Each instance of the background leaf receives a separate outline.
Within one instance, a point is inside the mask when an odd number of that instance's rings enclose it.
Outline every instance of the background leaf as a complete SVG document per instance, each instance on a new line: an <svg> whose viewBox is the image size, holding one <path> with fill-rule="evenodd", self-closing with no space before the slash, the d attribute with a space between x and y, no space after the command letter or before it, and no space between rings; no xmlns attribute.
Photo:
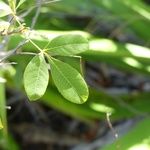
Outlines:
<svg viewBox="0 0 150 150"><path fill-rule="evenodd" d="M54 82L57 87L59 91L66 99L75 103L82 103L86 101L88 97L88 88L85 81L84 80L80 73L69 65L56 59L52 58L50 61L52 77L54 81Z"/></svg>
<svg viewBox="0 0 150 150"><path fill-rule="evenodd" d="M49 76L47 65L43 56L44 55L38 55L36 56L30 61L25 70L24 75L24 86L27 94L30 100L36 100L43 96L46 90L48 84Z"/></svg>
<svg viewBox="0 0 150 150"><path fill-rule="evenodd" d="M149 150L150 148L150 142L149 144L150 136L149 138L150 132L149 128L150 120L149 118L147 118L145 119L140 122L130 131L124 136L119 139L112 144L110 145L108 145L104 148L102 150L116 150L116 145L120 144L120 146L121 150ZM100 150L102 149L98 149Z"/></svg>
<svg viewBox="0 0 150 150"><path fill-rule="evenodd" d="M80 35L61 35L63 36L59 36L53 39L50 43L50 45L48 51L50 55L54 55L69 56L75 55L77 54L85 51L88 50L88 40L83 37Z"/></svg>
<svg viewBox="0 0 150 150"><path fill-rule="evenodd" d="M26 0L20 0L17 6L17 8L21 6Z"/></svg>
<svg viewBox="0 0 150 150"><path fill-rule="evenodd" d="M9 5L14 12L16 11L16 0L8 0L9 4Z"/></svg>
<svg viewBox="0 0 150 150"><path fill-rule="evenodd" d="M3 17L12 13L12 11L10 7L5 3L1 1L0 2L0 17Z"/></svg>

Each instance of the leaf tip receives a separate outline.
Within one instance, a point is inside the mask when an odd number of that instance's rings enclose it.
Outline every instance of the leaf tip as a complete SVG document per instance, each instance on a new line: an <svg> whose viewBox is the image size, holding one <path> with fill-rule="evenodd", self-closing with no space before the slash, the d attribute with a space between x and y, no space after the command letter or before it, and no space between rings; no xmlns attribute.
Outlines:
<svg viewBox="0 0 150 150"><path fill-rule="evenodd" d="M87 94L86 95L82 95L80 103L81 104L85 103L88 99L89 95L89 92L87 87Z"/></svg>
<svg viewBox="0 0 150 150"><path fill-rule="evenodd" d="M28 97L30 101L35 101L41 98L43 95L42 96L36 93L33 94L29 96Z"/></svg>

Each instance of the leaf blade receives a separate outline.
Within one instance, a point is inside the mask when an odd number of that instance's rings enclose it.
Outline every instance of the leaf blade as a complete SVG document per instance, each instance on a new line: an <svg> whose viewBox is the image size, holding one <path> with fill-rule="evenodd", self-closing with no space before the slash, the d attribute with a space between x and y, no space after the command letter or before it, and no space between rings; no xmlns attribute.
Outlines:
<svg viewBox="0 0 150 150"><path fill-rule="evenodd" d="M20 7L26 0L20 0L19 3L18 3L16 8Z"/></svg>
<svg viewBox="0 0 150 150"><path fill-rule="evenodd" d="M49 76L47 64L46 63L43 55L38 55L34 57L33 58L29 63L26 68L24 74L24 84L25 90L29 99L32 101L33 99L33 101L38 99L42 97L44 94L48 85Z"/></svg>
<svg viewBox="0 0 150 150"><path fill-rule="evenodd" d="M16 0L8 0L9 5L14 12L17 10L15 10L16 8Z"/></svg>
<svg viewBox="0 0 150 150"><path fill-rule="evenodd" d="M12 11L10 7L8 6L10 5L8 5L2 1L0 1L0 17L3 17L8 15L12 13Z"/></svg>
<svg viewBox="0 0 150 150"><path fill-rule="evenodd" d="M87 100L89 93L88 88L85 81L84 80L80 73L69 65L56 59L52 58L51 58L50 62L51 70L52 77L57 88L60 93L68 100L75 103L79 104L83 103Z"/></svg>
<svg viewBox="0 0 150 150"><path fill-rule="evenodd" d="M52 55L68 56L72 56L80 53L85 51L89 49L88 42L88 40L80 35L65 34L67 35L62 35L55 38L50 42L50 45L48 51L49 54Z"/></svg>
<svg viewBox="0 0 150 150"><path fill-rule="evenodd" d="M3 126L1 118L0 119L0 129L4 128L3 127Z"/></svg>
<svg viewBox="0 0 150 150"><path fill-rule="evenodd" d="M64 62L68 64L78 71L81 75L83 75L83 71L82 60L80 56L78 57L74 57L62 56L58 56L57 59L59 59L59 60Z"/></svg>

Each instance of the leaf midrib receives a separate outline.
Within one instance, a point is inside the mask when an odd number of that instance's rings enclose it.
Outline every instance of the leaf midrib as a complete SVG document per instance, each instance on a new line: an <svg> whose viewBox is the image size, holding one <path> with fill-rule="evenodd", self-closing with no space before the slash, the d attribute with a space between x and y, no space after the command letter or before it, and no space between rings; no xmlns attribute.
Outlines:
<svg viewBox="0 0 150 150"><path fill-rule="evenodd" d="M39 81L39 76L42 64L40 56L39 55L40 63L38 71L38 74L36 80L37 81ZM34 90L36 90L34 93L36 92L38 88L37 87L37 83L36 81L34 85L36 85L34 88Z"/></svg>
<svg viewBox="0 0 150 150"><path fill-rule="evenodd" d="M85 42L81 42L83 43L75 43L77 44L73 43L61 45L51 48L50 48L46 50L51 50L63 47L64 46L75 45L84 44L88 44Z"/></svg>

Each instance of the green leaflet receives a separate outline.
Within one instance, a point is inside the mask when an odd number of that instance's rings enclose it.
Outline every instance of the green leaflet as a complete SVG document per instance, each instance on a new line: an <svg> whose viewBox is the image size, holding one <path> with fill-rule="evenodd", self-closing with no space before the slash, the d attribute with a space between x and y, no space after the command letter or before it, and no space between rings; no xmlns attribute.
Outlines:
<svg viewBox="0 0 150 150"><path fill-rule="evenodd" d="M17 8L21 6L26 0L20 0L17 6Z"/></svg>
<svg viewBox="0 0 150 150"><path fill-rule="evenodd" d="M63 62L53 58L50 58L49 60L51 68L52 77L56 86L57 87L59 92L68 100L72 102L80 104L85 102L87 100L89 93L88 88L85 81L84 80L80 73L69 65Z"/></svg>
<svg viewBox="0 0 150 150"><path fill-rule="evenodd" d="M12 13L12 11L10 7L8 6L10 5L8 5L2 1L0 1L0 17L3 17L8 15Z"/></svg>
<svg viewBox="0 0 150 150"><path fill-rule="evenodd" d="M64 62L68 64L78 71L82 76L83 74L82 62L81 57L70 57L64 56L66 57L62 56L58 56L57 59L59 59L59 60Z"/></svg>
<svg viewBox="0 0 150 150"><path fill-rule="evenodd" d="M53 39L50 43L50 44L48 48L48 53L51 55L69 56L72 56L80 53L85 51L89 49L88 42L88 40L80 35L76 35L69 34L65 35L59 36Z"/></svg>
<svg viewBox="0 0 150 150"><path fill-rule="evenodd" d="M8 0L9 5L14 12L16 11L16 0Z"/></svg>
<svg viewBox="0 0 150 150"><path fill-rule="evenodd" d="M25 90L30 100L36 100L43 96L46 90L48 84L49 78L48 68L43 55L41 54L36 56L29 62L29 63L26 68L24 74L24 84Z"/></svg>

